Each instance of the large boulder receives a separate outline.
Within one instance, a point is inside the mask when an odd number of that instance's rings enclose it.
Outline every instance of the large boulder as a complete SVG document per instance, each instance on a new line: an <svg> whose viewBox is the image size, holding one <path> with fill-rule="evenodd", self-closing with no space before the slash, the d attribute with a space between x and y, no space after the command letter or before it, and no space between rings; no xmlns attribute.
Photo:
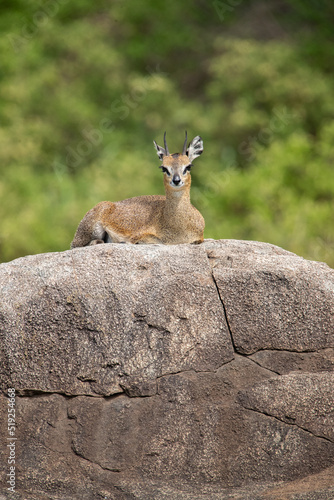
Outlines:
<svg viewBox="0 0 334 500"><path fill-rule="evenodd" d="M334 271L324 264L309 261L269 244L228 240L206 240L203 244L170 246L105 244L58 253L30 256L0 265L0 342L1 434L8 443L8 388L15 388L15 492L8 491L10 447L2 446L0 450L2 497L23 500L116 499L165 500L240 499L332 500L334 496L334 398Z"/></svg>

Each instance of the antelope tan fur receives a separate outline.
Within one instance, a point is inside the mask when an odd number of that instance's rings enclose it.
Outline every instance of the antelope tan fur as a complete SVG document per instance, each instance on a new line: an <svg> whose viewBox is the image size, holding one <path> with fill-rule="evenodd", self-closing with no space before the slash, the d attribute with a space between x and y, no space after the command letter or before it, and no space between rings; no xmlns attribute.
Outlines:
<svg viewBox="0 0 334 500"><path fill-rule="evenodd" d="M164 175L165 196L159 195L152 195L136 197L116 202L103 201L99 203L88 212L81 221L71 244L71 248L80 247L102 243L165 244L202 243L205 223L201 213L190 203L191 169L193 160L203 152L203 142L200 136L196 136L187 147L187 133L185 139L182 153L169 154L165 132L164 137L164 148L154 143L158 156L162 163L160 167Z"/></svg>

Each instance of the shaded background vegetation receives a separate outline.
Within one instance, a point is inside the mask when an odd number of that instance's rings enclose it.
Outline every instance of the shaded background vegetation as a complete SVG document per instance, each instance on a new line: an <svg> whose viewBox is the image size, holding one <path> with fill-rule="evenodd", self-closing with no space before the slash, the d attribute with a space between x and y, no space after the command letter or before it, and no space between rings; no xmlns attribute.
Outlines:
<svg viewBox="0 0 334 500"><path fill-rule="evenodd" d="M301 0L253 1L242 0L165 2L161 0L96 1L86 0L4 0L0 8L0 197L0 260L4 261L28 254L68 249L78 223L88 209L101 200L116 200L138 195L163 193L162 175L152 141L161 142L166 129L169 147L174 153L182 147L185 128L189 136L202 135L204 142L204 153L193 169L192 202L203 214L206 221L205 237L261 240L275 244L308 258L325 261L334 267L334 177L333 173L334 147L334 4L329 0L305 2Z"/></svg>

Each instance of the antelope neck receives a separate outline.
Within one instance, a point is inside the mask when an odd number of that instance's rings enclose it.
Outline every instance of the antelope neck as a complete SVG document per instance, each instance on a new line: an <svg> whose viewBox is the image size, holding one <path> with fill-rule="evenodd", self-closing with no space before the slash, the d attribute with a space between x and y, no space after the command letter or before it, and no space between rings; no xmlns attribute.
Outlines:
<svg viewBox="0 0 334 500"><path fill-rule="evenodd" d="M181 203L188 202L190 202L190 192L189 188L185 188L185 189L176 190L168 189L165 190L166 198L167 203L170 205L177 205Z"/></svg>

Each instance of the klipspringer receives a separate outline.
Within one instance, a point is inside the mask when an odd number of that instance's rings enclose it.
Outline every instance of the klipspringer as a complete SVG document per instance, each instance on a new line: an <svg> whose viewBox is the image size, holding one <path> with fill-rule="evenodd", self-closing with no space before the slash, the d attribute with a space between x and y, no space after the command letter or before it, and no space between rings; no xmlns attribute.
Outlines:
<svg viewBox="0 0 334 500"><path fill-rule="evenodd" d="M190 203L191 169L193 160L203 152L203 142L200 136L196 136L187 147L187 133L185 139L182 153L169 154L165 132L164 137L164 148L154 143L158 156L162 163L160 167L164 175L165 196L159 195L140 196L116 202L103 201L99 203L86 214L80 223L71 244L71 248L80 247L101 243L166 244L202 243L205 223L202 214Z"/></svg>

